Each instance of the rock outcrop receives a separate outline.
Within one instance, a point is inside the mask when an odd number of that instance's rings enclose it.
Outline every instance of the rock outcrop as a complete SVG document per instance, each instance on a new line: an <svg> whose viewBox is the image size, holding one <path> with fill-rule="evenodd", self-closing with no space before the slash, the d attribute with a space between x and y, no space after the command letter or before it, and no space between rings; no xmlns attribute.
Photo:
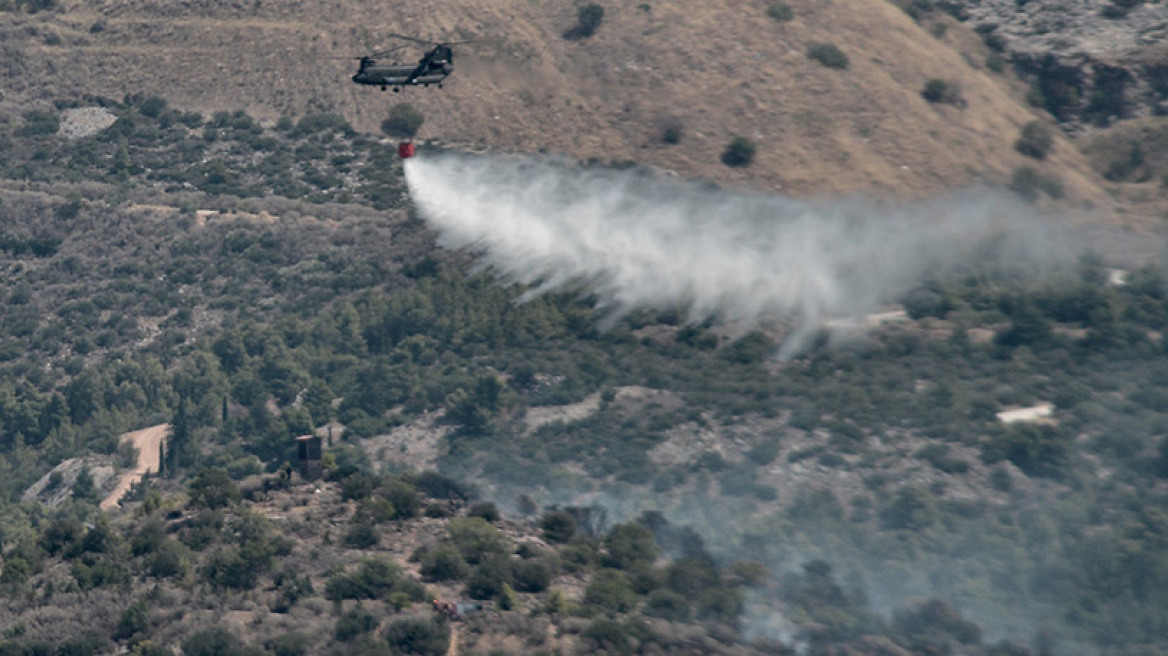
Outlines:
<svg viewBox="0 0 1168 656"><path fill-rule="evenodd" d="M942 4L981 33L987 45L1011 61L1021 77L1031 84L1030 101L1047 109L1071 133L1095 126L1106 126L1119 119L1168 114L1168 5L1162 0L961 0Z"/></svg>

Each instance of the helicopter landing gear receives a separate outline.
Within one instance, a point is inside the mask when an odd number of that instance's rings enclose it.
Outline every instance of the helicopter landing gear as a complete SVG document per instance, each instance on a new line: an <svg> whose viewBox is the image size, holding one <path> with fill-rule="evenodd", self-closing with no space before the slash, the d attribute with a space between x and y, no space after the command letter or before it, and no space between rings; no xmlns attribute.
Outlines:
<svg viewBox="0 0 1168 656"><path fill-rule="evenodd" d="M401 88L399 87L394 87L393 89L394 93L399 93L401 90Z"/></svg>
<svg viewBox="0 0 1168 656"><path fill-rule="evenodd" d="M383 93L384 92L387 90L387 87L385 86L381 86L380 89Z"/></svg>

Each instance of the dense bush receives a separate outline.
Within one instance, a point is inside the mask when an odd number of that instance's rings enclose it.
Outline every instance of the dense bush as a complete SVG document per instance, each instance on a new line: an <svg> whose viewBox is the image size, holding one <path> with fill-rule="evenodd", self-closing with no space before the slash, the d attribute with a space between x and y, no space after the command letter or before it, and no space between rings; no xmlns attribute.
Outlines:
<svg viewBox="0 0 1168 656"><path fill-rule="evenodd" d="M459 580L464 579L468 571L467 563L458 549L450 545L443 545L423 553L420 559L420 573L426 580L438 582L452 580Z"/></svg>
<svg viewBox="0 0 1168 656"><path fill-rule="evenodd" d="M382 559L374 558L363 561L355 572L349 573L339 572L330 577L326 583L325 598L336 601L347 599L383 599L388 597L390 593L398 589L404 589L405 581L400 578L401 569L396 563Z"/></svg>
<svg viewBox="0 0 1168 656"><path fill-rule="evenodd" d="M990 463L1005 459L1011 462L1024 472L1033 476L1059 476L1071 452L1068 438L1055 428L1029 424L1014 424L1005 428L984 446L983 452L985 460Z"/></svg>
<svg viewBox="0 0 1168 656"><path fill-rule="evenodd" d="M537 559L515 562L512 568L514 589L520 592L537 593L547 590L551 582L552 576L552 568L545 562Z"/></svg>
<svg viewBox="0 0 1168 656"><path fill-rule="evenodd" d="M679 144L682 138L684 127L680 121L676 120L667 120L661 129L661 141L666 144L673 145Z"/></svg>
<svg viewBox="0 0 1168 656"><path fill-rule="evenodd" d="M1052 128L1043 122L1036 120L1026 123L1021 129L1020 134L1014 145L1015 149L1020 153L1031 158L1042 160L1050 153L1054 143L1054 133Z"/></svg>
<svg viewBox="0 0 1168 656"><path fill-rule="evenodd" d="M807 49L807 56L825 66L838 69L846 69L849 65L849 58L839 47L831 43L819 42L812 42Z"/></svg>
<svg viewBox="0 0 1168 656"><path fill-rule="evenodd" d="M385 631L385 636L394 654L425 656L444 656L449 648L450 640L450 630L448 625L433 620L420 618L405 618L392 622Z"/></svg>
<svg viewBox="0 0 1168 656"><path fill-rule="evenodd" d="M59 119L56 114L48 112L37 111L33 111L28 113L24 116L25 122L16 132L17 136L30 137L43 136L56 134L59 129Z"/></svg>
<svg viewBox="0 0 1168 656"><path fill-rule="evenodd" d="M604 8L600 5L596 3L588 3L577 8L577 24L563 33L566 39L581 39L593 36L600 26L605 14Z"/></svg>
<svg viewBox="0 0 1168 656"><path fill-rule="evenodd" d="M663 589L654 591L648 595L645 601L644 614L652 617L656 617L675 622L688 622L692 615L692 607L685 597L675 592Z"/></svg>
<svg viewBox="0 0 1168 656"><path fill-rule="evenodd" d="M981 638L981 630L976 624L964 619L947 603L939 599L931 599L916 605L911 609L894 612L893 627L901 635L912 640L915 644L928 643L947 652L947 643L951 640L964 645L977 644Z"/></svg>
<svg viewBox="0 0 1168 656"><path fill-rule="evenodd" d="M478 517L490 523L497 522L500 518L500 513L496 505L492 502L487 502L477 502L471 505L467 510L467 517Z"/></svg>
<svg viewBox="0 0 1168 656"><path fill-rule="evenodd" d="M220 627L212 627L195 633L182 641L182 648L184 656L235 656L244 654L244 647L240 641L235 635Z"/></svg>
<svg viewBox="0 0 1168 656"><path fill-rule="evenodd" d="M410 103L398 103L391 108L387 117L381 124L381 130L389 136L404 138L411 138L417 135L425 120L424 114Z"/></svg>
<svg viewBox="0 0 1168 656"><path fill-rule="evenodd" d="M724 165L731 167L746 167L753 163L757 147L753 141L745 137L739 136L735 136L727 145L721 155L721 160Z"/></svg>
<svg viewBox="0 0 1168 656"><path fill-rule="evenodd" d="M241 496L238 487L227 472L221 468L210 468L198 474L189 485L190 502L193 507L200 508L216 509L225 507L240 500Z"/></svg>
<svg viewBox="0 0 1168 656"><path fill-rule="evenodd" d="M568 513L561 511L556 511L546 515L541 519L539 524L544 536L549 542L558 543L565 543L571 540L576 532L576 526L573 517Z"/></svg>
<svg viewBox="0 0 1168 656"><path fill-rule="evenodd" d="M371 632L377 627L378 623L376 616L359 605L342 614L337 621L334 633L337 640L344 642L350 641L363 634Z"/></svg>
<svg viewBox="0 0 1168 656"><path fill-rule="evenodd" d="M514 546L507 536L480 517L465 517L450 520L447 525L452 545L460 552L468 563L477 564L495 557L510 554Z"/></svg>
<svg viewBox="0 0 1168 656"><path fill-rule="evenodd" d="M1062 198L1064 194L1062 184L1055 178L1041 173L1033 167L1024 165L1016 168L1012 174L1009 189L1025 200L1033 202L1039 199L1042 194L1054 199Z"/></svg>
<svg viewBox="0 0 1168 656"><path fill-rule="evenodd" d="M961 106L965 103L961 94L960 85L955 81L938 78L931 78L926 83L920 95L927 101L931 103L941 103Z"/></svg>
<svg viewBox="0 0 1168 656"><path fill-rule="evenodd" d="M790 5L783 2L768 4L767 11L767 15L777 21L784 22L793 20L794 16L794 12Z"/></svg>

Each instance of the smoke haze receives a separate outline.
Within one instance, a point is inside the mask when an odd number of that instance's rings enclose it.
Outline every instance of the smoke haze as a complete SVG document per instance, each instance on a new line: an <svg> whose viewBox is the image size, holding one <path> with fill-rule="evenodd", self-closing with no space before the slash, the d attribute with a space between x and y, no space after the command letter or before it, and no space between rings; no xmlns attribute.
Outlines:
<svg viewBox="0 0 1168 656"><path fill-rule="evenodd" d="M635 310L683 308L690 323L708 319L752 325L765 318L782 320L795 326L787 350L826 319L860 316L906 292L925 275L963 260L979 244L1017 228L1026 208L983 191L895 208L860 198L806 201L730 191L662 179L641 171L585 169L552 159L441 154L407 160L405 172L411 196L422 217L439 233L440 246L479 252L483 264L507 280L530 286L529 296L551 291L578 290L593 294L607 323ZM1014 245L1033 239L998 242Z"/></svg>

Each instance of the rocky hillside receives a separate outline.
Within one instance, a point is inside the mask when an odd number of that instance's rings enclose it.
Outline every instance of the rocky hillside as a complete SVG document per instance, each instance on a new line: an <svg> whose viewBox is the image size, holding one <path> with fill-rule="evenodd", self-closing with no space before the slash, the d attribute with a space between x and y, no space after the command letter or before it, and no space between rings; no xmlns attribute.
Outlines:
<svg viewBox="0 0 1168 656"><path fill-rule="evenodd" d="M1064 0L1019 1L1009 0L970 0L947 4L985 37L986 44L1006 54L1032 86L1032 101L1048 110L1070 129L1110 125L1120 119L1168 113L1168 11L1160 0L1100 0L1080 3Z"/></svg>
<svg viewBox="0 0 1168 656"><path fill-rule="evenodd" d="M1060 136L1046 160L1037 163L1014 150L1021 126L1040 117L1025 101L1025 89L1008 70L985 64L993 53L967 25L937 10L916 18L887 0L798 0L787 5L758 0L711 4L697 0L608 7L597 33L583 40L563 37L576 21L575 3L457 0L437 7L397 3L373 13L356 0L308 0L291 3L148 2L138 0L61 1L56 9L34 13L0 13L6 113L26 111L28 101L43 103L91 94L121 99L125 94L160 94L181 110L243 110L269 120L316 111L339 111L359 129L374 132L394 102L407 100L426 112L423 137L500 150L564 153L578 158L649 163L692 177L800 194L853 190L915 196L977 183L1005 184L1019 167L1029 164L1060 183L1070 197L1108 202L1086 160ZM390 44L390 32L479 40L459 50L457 71L443 90L416 90L399 97L351 84L352 58ZM718 160L725 146L737 134L758 146L753 166L730 169ZM809 55L814 48L837 47L844 57L830 66ZM921 96L930 80L943 82L946 92L930 102ZM679 127L675 146L661 139L664 128Z"/></svg>

